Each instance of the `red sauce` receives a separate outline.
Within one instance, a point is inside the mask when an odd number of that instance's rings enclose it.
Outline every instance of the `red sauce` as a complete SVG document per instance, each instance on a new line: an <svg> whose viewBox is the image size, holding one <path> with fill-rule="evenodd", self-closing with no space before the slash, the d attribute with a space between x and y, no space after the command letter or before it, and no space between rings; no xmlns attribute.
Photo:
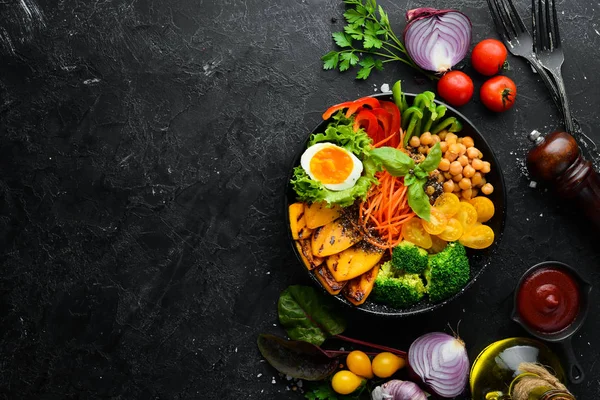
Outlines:
<svg viewBox="0 0 600 400"><path fill-rule="evenodd" d="M535 330L547 333L553 333L563 330L573 322L579 312L580 304L580 289L578 284L568 272L550 267L539 269L526 278L520 287L517 298L519 314L525 323Z"/></svg>

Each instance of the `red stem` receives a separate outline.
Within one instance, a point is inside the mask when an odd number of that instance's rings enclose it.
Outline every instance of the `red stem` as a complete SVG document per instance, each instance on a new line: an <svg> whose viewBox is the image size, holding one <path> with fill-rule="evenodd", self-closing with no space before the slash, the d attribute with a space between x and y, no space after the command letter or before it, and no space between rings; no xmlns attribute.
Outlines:
<svg viewBox="0 0 600 400"><path fill-rule="evenodd" d="M389 352L397 355L405 359L407 358L407 353L403 351L388 347L367 342L355 339L341 335L334 335L333 338L335 338L352 343L369 347Z"/></svg>

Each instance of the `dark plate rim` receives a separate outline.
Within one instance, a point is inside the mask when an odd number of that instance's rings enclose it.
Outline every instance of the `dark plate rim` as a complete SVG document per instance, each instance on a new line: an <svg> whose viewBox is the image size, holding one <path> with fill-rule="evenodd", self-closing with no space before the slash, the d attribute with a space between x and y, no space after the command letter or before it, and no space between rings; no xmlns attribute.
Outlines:
<svg viewBox="0 0 600 400"><path fill-rule="evenodd" d="M289 183L293 175L293 170L298 164L299 158L304 150L311 134L317 132L327 121L320 121L311 131L293 158L288 170L283 203L288 241L300 265L308 274L314 283L326 294L333 297L349 308L371 315L387 317L404 317L428 313L438 309L458 298L473 285L490 264L489 260L496 253L504 233L507 204L507 197L504 176L496 155L493 149L480 131L467 117L451 106L441 101L435 99L436 104L447 106L446 116L456 115L464 126L470 126L477 135L477 143L483 142L494 166L502 191L502 203L501 214L498 221L498 231L495 231L495 237L494 244L485 250L489 255L469 281L461 290L452 296L438 303L421 302L416 305L425 304L425 306L417 309L398 310L384 305L377 305L385 310L374 310L363 306L369 303L368 298L365 304L358 306L353 305L340 294L333 296L326 291L316 277L307 270L295 245L289 227L289 212L288 207L290 203L288 194L291 189ZM392 101L392 92L385 92L369 96ZM403 93L409 98L416 97L416 93ZM493 218L498 219L498 207Z"/></svg>

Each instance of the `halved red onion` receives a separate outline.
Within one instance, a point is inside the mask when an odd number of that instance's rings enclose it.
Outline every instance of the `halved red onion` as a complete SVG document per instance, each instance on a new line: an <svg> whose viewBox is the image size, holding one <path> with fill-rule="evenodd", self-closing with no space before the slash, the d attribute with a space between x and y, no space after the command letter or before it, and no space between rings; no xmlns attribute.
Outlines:
<svg viewBox="0 0 600 400"><path fill-rule="evenodd" d="M417 384L409 381L395 380L391 380L374 389L371 394L373 400L427 400L427 396Z"/></svg>
<svg viewBox="0 0 600 400"><path fill-rule="evenodd" d="M411 345L408 352L408 362L411 368L431 390L441 397L446 398L452 398L461 394L465 389L469 373L470 365L467 352L463 341L447 334L439 332L432 332L424 335L415 340Z"/></svg>
<svg viewBox="0 0 600 400"><path fill-rule="evenodd" d="M404 31L404 44L408 53L417 65L426 70L442 73L449 70L466 56L470 46L472 25L470 19L464 14L458 11L449 9L441 10L430 8L417 8L406 12L407 25Z"/></svg>

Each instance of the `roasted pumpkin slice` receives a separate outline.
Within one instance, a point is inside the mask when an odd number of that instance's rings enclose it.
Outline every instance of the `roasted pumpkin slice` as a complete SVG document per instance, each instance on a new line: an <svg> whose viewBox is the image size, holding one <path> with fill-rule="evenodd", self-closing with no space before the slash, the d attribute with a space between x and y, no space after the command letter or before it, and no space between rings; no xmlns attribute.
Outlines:
<svg viewBox="0 0 600 400"><path fill-rule="evenodd" d="M329 207L326 202L316 202L311 204L307 204L305 207L305 216L306 224L308 228L313 229L323 226L335 220L341 216L341 209L338 205L334 205Z"/></svg>
<svg viewBox="0 0 600 400"><path fill-rule="evenodd" d="M357 231L348 223L345 223L342 218L338 218L338 219L314 230L311 239L312 254L319 257L324 257L339 253L344 250L359 242L361 238Z"/></svg>
<svg viewBox="0 0 600 400"><path fill-rule="evenodd" d="M294 242L304 264L308 270L311 270L323 263L324 259L320 257L315 256L312 254L311 243L310 239L301 239Z"/></svg>
<svg viewBox="0 0 600 400"><path fill-rule="evenodd" d="M305 213L305 204L300 202L290 204L289 209L289 217L290 227L292 234L293 239L297 240L307 238L311 236L312 230L306 226Z"/></svg>
<svg viewBox="0 0 600 400"><path fill-rule="evenodd" d="M326 265L322 265L312 270L312 271L317 278L321 284L330 294L335 295L339 294L344 287L348 282L339 282L335 280L328 269Z"/></svg>
<svg viewBox="0 0 600 400"><path fill-rule="evenodd" d="M326 263L333 277L338 281L346 281L354 278L372 269L381 259L384 251L365 242L362 242L337 254L332 255L327 258Z"/></svg>
<svg viewBox="0 0 600 400"><path fill-rule="evenodd" d="M375 267L359 276L348 281L342 292L345 298L353 304L358 306L364 303L371 292L373 288L375 280L379 271L380 264L377 264Z"/></svg>

